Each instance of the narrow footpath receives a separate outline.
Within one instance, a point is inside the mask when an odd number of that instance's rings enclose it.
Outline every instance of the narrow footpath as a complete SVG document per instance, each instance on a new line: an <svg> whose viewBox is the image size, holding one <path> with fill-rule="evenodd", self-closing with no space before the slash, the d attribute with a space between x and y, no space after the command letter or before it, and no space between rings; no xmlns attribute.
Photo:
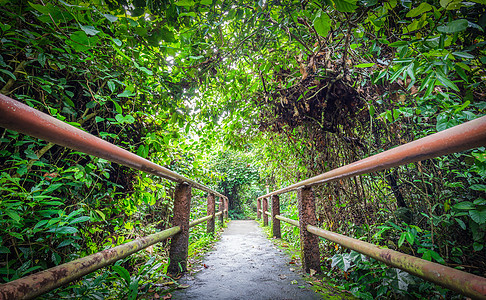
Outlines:
<svg viewBox="0 0 486 300"><path fill-rule="evenodd" d="M305 288L299 288L299 286L310 286L296 272L291 270L296 265L289 265L290 257L278 249L268 240L256 221L231 221L212 251L204 259L205 268L193 277L185 277L179 282L190 286L186 289L174 292L172 299L293 299L322 299L319 295Z"/></svg>

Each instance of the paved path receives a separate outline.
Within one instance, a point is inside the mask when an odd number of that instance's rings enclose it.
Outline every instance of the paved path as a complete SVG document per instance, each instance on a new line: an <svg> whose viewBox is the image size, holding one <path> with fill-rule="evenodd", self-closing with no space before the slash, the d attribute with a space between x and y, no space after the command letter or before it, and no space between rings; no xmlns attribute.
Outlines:
<svg viewBox="0 0 486 300"><path fill-rule="evenodd" d="M187 289L175 291L172 299L291 299L322 299L319 295L309 290L299 288L299 286L310 286L294 271L290 271L290 268L297 268L293 265L289 265L290 259L286 254L278 250L266 237L256 221L231 221L222 235L221 240L215 244L215 249L205 257L204 264L209 267L196 274L194 278L188 277L184 278L179 282L190 285ZM297 280L297 284L291 284L293 280Z"/></svg>

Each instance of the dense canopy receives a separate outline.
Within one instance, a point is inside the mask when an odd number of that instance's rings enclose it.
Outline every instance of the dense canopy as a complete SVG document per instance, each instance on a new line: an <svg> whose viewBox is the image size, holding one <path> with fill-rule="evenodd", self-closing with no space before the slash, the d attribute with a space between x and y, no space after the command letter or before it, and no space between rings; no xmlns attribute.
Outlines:
<svg viewBox="0 0 486 300"><path fill-rule="evenodd" d="M88 0L0 0L0 92L214 189L230 197L230 218L254 218L256 198L266 193L266 189L275 190L416 139L483 116L486 108L486 1L336 0L311 1L277 0L252 1L204 0ZM175 183L5 129L0 129L0 279L4 282L81 257L170 226ZM318 223L320 227L484 276L486 271L486 148L480 148L315 187ZM450 297L452 293L406 273L366 259L332 243L322 241L322 266L332 281L362 298L417 297L431 298ZM59 290L45 296L103 298L131 297L148 293L150 283L165 279L162 271L167 267L165 243L155 246L157 259L145 260L146 252ZM298 217L295 193L283 194L281 211L290 218ZM196 218L206 214L205 194L194 189L191 215ZM298 243L298 231L284 229L284 236L292 245ZM195 228L190 241L204 244L204 232Z"/></svg>

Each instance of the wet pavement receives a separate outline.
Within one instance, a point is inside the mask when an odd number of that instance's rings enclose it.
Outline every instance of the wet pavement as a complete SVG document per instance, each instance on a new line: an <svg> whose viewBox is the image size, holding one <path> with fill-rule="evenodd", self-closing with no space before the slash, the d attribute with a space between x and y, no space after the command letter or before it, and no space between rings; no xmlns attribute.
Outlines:
<svg viewBox="0 0 486 300"><path fill-rule="evenodd" d="M190 285L187 289L175 291L172 295L172 299L313 299L321 299L321 296L312 291L298 286L309 286L296 271L290 271L298 267L290 264L291 258L286 254L278 249L268 239L256 221L231 221L212 251L204 258L203 262L207 267L193 277L188 275L178 283Z"/></svg>

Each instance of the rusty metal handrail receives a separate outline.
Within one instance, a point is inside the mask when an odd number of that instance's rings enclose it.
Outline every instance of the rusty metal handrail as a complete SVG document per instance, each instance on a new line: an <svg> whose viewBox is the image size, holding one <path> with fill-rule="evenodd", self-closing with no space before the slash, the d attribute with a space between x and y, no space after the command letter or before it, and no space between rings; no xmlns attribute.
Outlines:
<svg viewBox="0 0 486 300"><path fill-rule="evenodd" d="M159 165L88 133L24 104L2 94L0 94L0 126L9 129L41 139L78 151L98 157L158 176L180 183L185 182L198 189L211 193L220 197L227 198L227 197L207 187Z"/></svg>
<svg viewBox="0 0 486 300"><path fill-rule="evenodd" d="M307 225L307 230L311 233L348 248L400 269L417 276L473 298L482 299L486 299L486 278L475 275L422 259L395 251L390 249L384 249L372 244L319 228L311 225Z"/></svg>
<svg viewBox="0 0 486 300"><path fill-rule="evenodd" d="M481 146L486 146L486 116L482 117L411 142L383 152L347 165L316 176L259 197L257 199L263 198L292 191L302 187L308 187L327 182L335 181L340 179L383 170L402 165L423 160L470 149Z"/></svg>
<svg viewBox="0 0 486 300"><path fill-rule="evenodd" d="M295 220L284 217L280 215L276 215L276 219L278 219L282 221L290 224L296 227L300 227L300 224L298 220Z"/></svg>
<svg viewBox="0 0 486 300"><path fill-rule="evenodd" d="M87 274L109 265L120 259L124 258L147 247L164 240L180 232L181 228L176 226L154 234L99 252L52 268L0 285L0 299L30 299L73 281Z"/></svg>
<svg viewBox="0 0 486 300"><path fill-rule="evenodd" d="M195 220L191 222L190 221L189 227L193 227L202 223L205 221L212 219L213 216L212 215L208 215L208 216L203 217L199 219Z"/></svg>

